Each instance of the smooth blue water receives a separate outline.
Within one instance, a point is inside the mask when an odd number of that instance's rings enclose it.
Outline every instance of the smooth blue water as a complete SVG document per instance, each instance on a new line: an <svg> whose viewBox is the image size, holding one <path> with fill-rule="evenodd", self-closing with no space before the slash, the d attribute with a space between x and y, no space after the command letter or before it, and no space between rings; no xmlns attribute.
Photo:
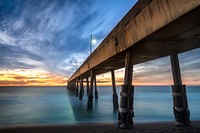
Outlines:
<svg viewBox="0 0 200 133"><path fill-rule="evenodd" d="M85 94L82 100L69 93L65 87L0 87L0 126L11 125L38 124L72 124L86 122L110 122L117 123L117 112L113 111L112 100L112 87L98 87L99 95L99 100L94 100L93 105L93 110L88 112L87 107L87 98ZM134 120L136 122L161 121L172 121L174 120L172 108L172 96L170 87L165 86L163 87L135 87L134 106L135 115ZM188 97L189 106L191 114L191 120L200 120L200 87L187 87ZM117 89L119 97L119 86Z"/></svg>

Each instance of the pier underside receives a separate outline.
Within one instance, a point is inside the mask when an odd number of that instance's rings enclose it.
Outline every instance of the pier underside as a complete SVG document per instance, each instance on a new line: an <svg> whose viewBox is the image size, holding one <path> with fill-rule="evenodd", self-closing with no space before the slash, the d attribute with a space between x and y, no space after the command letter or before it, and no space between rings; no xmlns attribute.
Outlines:
<svg viewBox="0 0 200 133"><path fill-rule="evenodd" d="M191 124L187 98L186 86L182 84L181 76L181 72L179 64L178 54L198 48L200 48L200 0L152 0L140 0L118 24L111 32L70 78L68 82L68 87L75 86L75 82L81 79L90 77L90 84L88 100L88 109L92 109L93 103L93 81L95 81L95 97L98 96L95 77L99 74L105 73L110 71L114 73L114 70L126 67L125 68L124 83L121 87L120 94L120 102L119 106L117 104L117 95L114 101L113 99L113 104L119 107L118 110L118 127L123 129L132 128L134 124L133 118L134 116L134 86L132 86L133 65L149 61L167 56L170 56L174 85L172 85L173 107L176 125L181 126L190 126ZM114 76L112 76L113 86L113 94L116 94L115 89Z"/></svg>
<svg viewBox="0 0 200 133"><path fill-rule="evenodd" d="M118 41L120 40L116 41L111 40L113 44L117 47L115 48L111 47L107 47L105 53L100 56L95 56L95 52L94 50L94 55L91 55L94 59L89 60L89 62L86 61L81 67L69 80L71 81L80 76L81 75L85 78L90 76L90 69L95 69L95 74L100 74L108 72L112 70L120 69L125 67L125 59L126 51L130 50L133 54L132 63L133 65L164 57L170 55L170 53L177 52L175 53L180 53L191 50L196 48L200 48L200 6L198 6L198 7L186 14L182 16L176 20L172 23L171 23L151 34L127 48L126 50L121 52L117 50L119 44L117 44L122 42ZM98 64L95 63L99 60L102 60L102 56L106 56L107 51L109 51L109 53L115 53L113 56L103 61ZM117 37L120 38L120 35ZM94 67L93 64L96 64ZM98 52L97 50L97 54L99 54ZM126 44L125 41L124 44ZM130 35L125 35L128 36Z"/></svg>

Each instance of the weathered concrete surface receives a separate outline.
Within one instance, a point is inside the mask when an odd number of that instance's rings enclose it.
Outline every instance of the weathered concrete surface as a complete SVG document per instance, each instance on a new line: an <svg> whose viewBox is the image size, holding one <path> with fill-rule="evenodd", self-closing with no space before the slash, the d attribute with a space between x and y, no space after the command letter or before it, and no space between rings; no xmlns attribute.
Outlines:
<svg viewBox="0 0 200 133"><path fill-rule="evenodd" d="M84 77L89 77L91 69L95 69L95 74L99 74L124 67L125 53L126 50L130 50L133 51L133 64L137 64L166 56L173 52L177 52L179 53L191 50L200 47L200 0L139 0L138 2L118 24L86 60L79 68L70 78L68 81L68 83L74 80L81 75Z"/></svg>

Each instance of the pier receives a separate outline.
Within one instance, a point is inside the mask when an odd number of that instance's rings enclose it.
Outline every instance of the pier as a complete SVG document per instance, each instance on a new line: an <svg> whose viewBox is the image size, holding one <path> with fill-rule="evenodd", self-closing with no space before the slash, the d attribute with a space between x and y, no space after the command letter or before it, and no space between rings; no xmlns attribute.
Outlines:
<svg viewBox="0 0 200 133"><path fill-rule="evenodd" d="M118 109L119 114L118 117L118 126L121 128L131 128L135 125L133 120L134 112L133 108L134 92L134 86L132 86L133 66L142 63L163 57L170 56L172 72L174 84L172 85L173 107L176 125L183 126L188 126L191 124L190 120L190 116L187 99L186 86L182 84L181 73L179 62L178 54L181 53L198 48L200 48L200 0L139 0L133 7L115 27L101 43L91 54L77 70L68 80L68 89L76 93L77 96L81 99L84 92L83 82L86 82L86 86L88 98L88 103L87 108L92 110L93 102L93 98L98 99L98 89L96 83L96 75L102 74L107 72L111 72L113 91L113 107ZM116 93L115 76L114 71L121 68L125 68L124 82L121 87L120 98L120 103L118 106L118 97ZM80 90L77 89L80 83Z"/></svg>

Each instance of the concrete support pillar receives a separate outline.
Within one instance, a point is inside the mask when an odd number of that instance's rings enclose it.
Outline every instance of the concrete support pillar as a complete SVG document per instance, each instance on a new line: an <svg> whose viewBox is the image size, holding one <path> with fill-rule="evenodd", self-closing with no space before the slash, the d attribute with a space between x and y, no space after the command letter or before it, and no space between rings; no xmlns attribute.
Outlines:
<svg viewBox="0 0 200 133"><path fill-rule="evenodd" d="M73 90L72 91L74 95L76 88L76 80L74 80L73 83L73 88L72 86Z"/></svg>
<svg viewBox="0 0 200 133"><path fill-rule="evenodd" d="M113 108L116 109L118 108L118 98L116 90L115 76L114 70L111 70L112 83L113 95Z"/></svg>
<svg viewBox="0 0 200 133"><path fill-rule="evenodd" d="M76 80L74 81L68 82L67 86L68 90L69 90L74 93L74 92L76 89Z"/></svg>
<svg viewBox="0 0 200 133"><path fill-rule="evenodd" d="M188 107L187 97L186 93L186 89L185 85L182 85L181 75L179 63L178 54L176 53L172 53L171 55L170 53L171 64L173 77L174 85L172 85L173 101L173 109L175 117L175 121L176 125L181 126L189 126L191 123L189 116L190 118L190 113Z"/></svg>
<svg viewBox="0 0 200 133"><path fill-rule="evenodd" d="M94 77L95 89L95 98L97 101L98 97L98 94L97 87L96 74Z"/></svg>
<svg viewBox="0 0 200 133"><path fill-rule="evenodd" d="M94 70L91 70L90 77L91 77L90 86L89 92L88 101L87 109L91 110L93 107L93 88L94 74Z"/></svg>
<svg viewBox="0 0 200 133"><path fill-rule="evenodd" d="M122 129L131 128L133 127L133 120L132 118L134 113L133 112L133 103L134 87L132 86L132 82L133 66L131 62L131 52L129 51L128 50L126 54L125 65L125 72L124 81L124 85L121 86L120 99L120 103L118 119L118 124L119 128L124 128Z"/></svg>
<svg viewBox="0 0 200 133"><path fill-rule="evenodd" d="M76 80L76 89L75 94L77 98L78 96L78 90L79 92L78 87L79 89L78 82L78 77Z"/></svg>
<svg viewBox="0 0 200 133"><path fill-rule="evenodd" d="M89 85L88 76L86 79L86 84L87 88L86 93L87 91L87 96L89 96Z"/></svg>
<svg viewBox="0 0 200 133"><path fill-rule="evenodd" d="M82 100L83 96L84 89L83 82L83 76L81 74L80 85L80 90L79 95L79 99Z"/></svg>

